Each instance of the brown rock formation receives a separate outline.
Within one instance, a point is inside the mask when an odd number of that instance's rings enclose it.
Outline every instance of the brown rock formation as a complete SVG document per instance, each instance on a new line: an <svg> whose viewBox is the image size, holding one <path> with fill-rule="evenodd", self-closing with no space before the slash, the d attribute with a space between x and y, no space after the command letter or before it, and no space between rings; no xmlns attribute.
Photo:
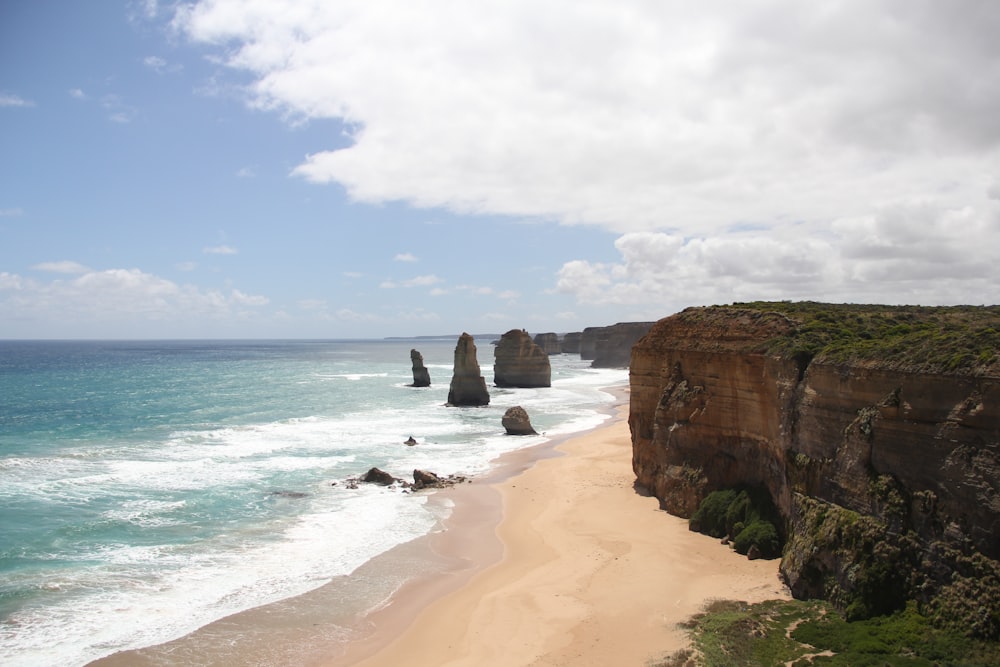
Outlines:
<svg viewBox="0 0 1000 667"><path fill-rule="evenodd" d="M484 406L489 404L490 398L476 355L476 348L473 337L467 333L463 333L459 338L454 353L454 368L447 403L452 406Z"/></svg>
<svg viewBox="0 0 1000 667"><path fill-rule="evenodd" d="M550 355L563 353L558 333L546 333L536 334L533 340L533 342L547 354Z"/></svg>
<svg viewBox="0 0 1000 667"><path fill-rule="evenodd" d="M502 425L505 429L508 435L536 435L537 433L532 426L527 412L520 406L514 406L506 410L502 418Z"/></svg>
<svg viewBox="0 0 1000 667"><path fill-rule="evenodd" d="M425 367L421 353L415 349L411 349L410 355L412 367L413 380L412 387L425 387L430 386L431 382L428 369Z"/></svg>
<svg viewBox="0 0 1000 667"><path fill-rule="evenodd" d="M566 354L579 354L581 344L582 332L571 332L565 334L562 339L561 346L562 352Z"/></svg>
<svg viewBox="0 0 1000 667"><path fill-rule="evenodd" d="M592 367L599 368L625 368L629 366L632 346L649 331L653 324L652 322L626 322L604 327L588 327L581 333L580 350L581 358L592 360Z"/></svg>
<svg viewBox="0 0 1000 667"><path fill-rule="evenodd" d="M970 597L999 599L1000 572L1000 376L990 342L978 355L987 365L972 371L947 371L949 361L933 364L903 360L906 351L870 354L871 343L860 336L853 357L824 353L801 346L825 327L844 337L861 317L897 317L919 333L920 317L937 316L933 309L887 309L888 315L832 306L806 328L792 305L772 304L784 314L761 308L718 307L690 309L660 321L633 347L630 369L630 419L635 476L673 513L689 517L710 491L746 485L767 489L783 518L788 540L780 569L796 595L828 597L856 616L891 610L907 598L916 598L945 625L950 617L974 634L996 637L1000 631L1000 600L970 608ZM1000 310L995 324L984 326L978 340L990 340L1000 328ZM799 341L784 351L770 352L776 340Z"/></svg>
<svg viewBox="0 0 1000 667"><path fill-rule="evenodd" d="M548 356L540 347L533 342L530 335L524 330L513 329L503 335L495 348L494 383L497 387L551 387L551 368Z"/></svg>

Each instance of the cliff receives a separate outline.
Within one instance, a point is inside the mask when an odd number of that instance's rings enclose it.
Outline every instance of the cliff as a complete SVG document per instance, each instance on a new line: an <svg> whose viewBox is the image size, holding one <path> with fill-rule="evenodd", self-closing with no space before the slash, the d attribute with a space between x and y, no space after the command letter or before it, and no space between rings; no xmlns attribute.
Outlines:
<svg viewBox="0 0 1000 667"><path fill-rule="evenodd" d="M629 366L632 346L650 330L653 322L628 322L602 327L587 327L582 333L580 341L580 354L582 359L592 360L591 366L597 368L625 368Z"/></svg>
<svg viewBox="0 0 1000 667"><path fill-rule="evenodd" d="M451 381L447 403L453 406L484 406L489 404L490 398L477 358L477 350L472 336L464 332L458 339L454 353L453 377Z"/></svg>
<svg viewBox="0 0 1000 667"><path fill-rule="evenodd" d="M502 335L494 350L495 361L494 366L494 384L498 387L551 387L551 367L548 355L534 342L529 334L523 330L513 329Z"/></svg>
<svg viewBox="0 0 1000 667"><path fill-rule="evenodd" d="M660 321L632 349L630 368L630 422L636 480L659 498L667 511L689 518L711 491L744 487L766 490L781 516L784 544L781 571L796 597L828 597L855 618L887 612L915 598L935 620L989 638L1000 634L1000 308L937 308L755 303L728 307L693 308Z"/></svg>
<svg viewBox="0 0 1000 667"><path fill-rule="evenodd" d="M563 350L558 334L554 332L535 334L533 342L548 355L561 354Z"/></svg>

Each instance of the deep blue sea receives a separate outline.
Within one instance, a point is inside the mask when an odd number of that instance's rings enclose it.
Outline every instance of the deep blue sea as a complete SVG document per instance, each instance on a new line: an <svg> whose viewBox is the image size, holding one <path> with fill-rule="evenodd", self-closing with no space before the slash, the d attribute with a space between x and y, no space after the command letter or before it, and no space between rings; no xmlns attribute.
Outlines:
<svg viewBox="0 0 1000 667"><path fill-rule="evenodd" d="M398 489L343 483L374 466L410 480L413 468L472 476L485 473L500 454L594 427L604 419L614 398L601 389L626 383L626 370L592 369L576 355L552 355L553 387L542 389L499 389L492 386L493 348L488 340L476 340L479 361L492 397L489 408L446 408L456 340L242 341L42 342L0 341L0 653L3 665L79 665L119 650L161 643L235 612L303 593L353 570L373 556L435 529L441 518L441 507ZM540 437L509 437L499 423L504 411L515 404L526 408ZM410 348L419 349L432 376L431 388L411 388ZM411 434L420 443L412 448L402 444Z"/></svg>

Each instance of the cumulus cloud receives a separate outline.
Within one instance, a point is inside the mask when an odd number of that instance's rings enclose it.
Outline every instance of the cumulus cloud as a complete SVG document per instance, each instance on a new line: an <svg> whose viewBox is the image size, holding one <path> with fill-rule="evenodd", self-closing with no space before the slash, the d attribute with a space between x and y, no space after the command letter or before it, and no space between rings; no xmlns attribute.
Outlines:
<svg viewBox="0 0 1000 667"><path fill-rule="evenodd" d="M415 262L419 259L414 255L410 253L399 253L394 256L394 261L407 262Z"/></svg>
<svg viewBox="0 0 1000 667"><path fill-rule="evenodd" d="M136 322L188 322L202 318L215 320L236 317L245 308L266 305L269 301L266 297L247 294L236 289L225 291L180 284L137 269L75 270L69 273L80 273L72 278L40 281L9 273L0 274L0 319L11 323L23 321L50 322L54 328L73 330L78 325ZM80 267L71 262L49 263L63 269Z"/></svg>
<svg viewBox="0 0 1000 667"><path fill-rule="evenodd" d="M616 263L595 263L579 260L565 263L558 274L557 289L584 303L646 306L650 316L659 317L685 305L764 299L804 299L830 301L937 304L960 303L993 303L1000 287L1000 277L993 268L1000 260L1000 223L970 209L942 209L927 205L886 207L875 215L832 221L829 233L820 238L801 225L792 224L716 237L687 237L659 232L636 232L623 235L614 243L622 259Z"/></svg>
<svg viewBox="0 0 1000 667"><path fill-rule="evenodd" d="M227 66L252 75L249 104L297 119L337 118L349 128L350 145L334 136L294 170L309 181L340 183L355 199L372 202L402 200L418 206L596 224L619 232L658 231L698 234L723 231L736 221L824 220L872 213L872 206L932 195L949 205L976 204L983 196L982 178L997 161L1000 138L1000 86L991 85L1000 64L1000 12L990 0L964 0L959 7L930 2L849 0L821 9L793 1L667 3L555 0L542 11L526 0L455 3L438 0L412 5L365 0L306 4L292 1L248 4L234 0L185 4L174 22L190 39L217 45Z"/></svg>

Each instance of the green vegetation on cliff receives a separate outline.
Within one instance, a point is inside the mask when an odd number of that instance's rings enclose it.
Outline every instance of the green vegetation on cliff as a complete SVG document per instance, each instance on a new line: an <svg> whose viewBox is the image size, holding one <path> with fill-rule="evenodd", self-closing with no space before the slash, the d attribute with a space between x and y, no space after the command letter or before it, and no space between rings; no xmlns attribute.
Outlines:
<svg viewBox="0 0 1000 667"><path fill-rule="evenodd" d="M766 490L758 488L720 490L710 493L702 502L690 521L690 529L720 538L728 536L732 539L734 548L738 553L747 555L753 546L761 558L775 558L781 555L782 543L777 527L782 523L779 514Z"/></svg>
<svg viewBox="0 0 1000 667"><path fill-rule="evenodd" d="M858 364L875 363L881 366L927 373L964 373L976 375L997 374L1000 369L1000 306L945 306L941 307L834 304L811 302L750 302L717 307L721 309L739 309L784 315L796 325L791 334L768 341L759 351L807 360L815 359L829 362Z"/></svg>
<svg viewBox="0 0 1000 667"><path fill-rule="evenodd" d="M827 603L820 601L770 601L752 605L733 601L717 601L683 626L690 632L693 647L655 663L656 667L725 666L791 665L797 667L812 665L847 666L983 666L1000 664L1000 644L971 639L955 632L936 628L911 604L899 612L863 621L847 622Z"/></svg>

